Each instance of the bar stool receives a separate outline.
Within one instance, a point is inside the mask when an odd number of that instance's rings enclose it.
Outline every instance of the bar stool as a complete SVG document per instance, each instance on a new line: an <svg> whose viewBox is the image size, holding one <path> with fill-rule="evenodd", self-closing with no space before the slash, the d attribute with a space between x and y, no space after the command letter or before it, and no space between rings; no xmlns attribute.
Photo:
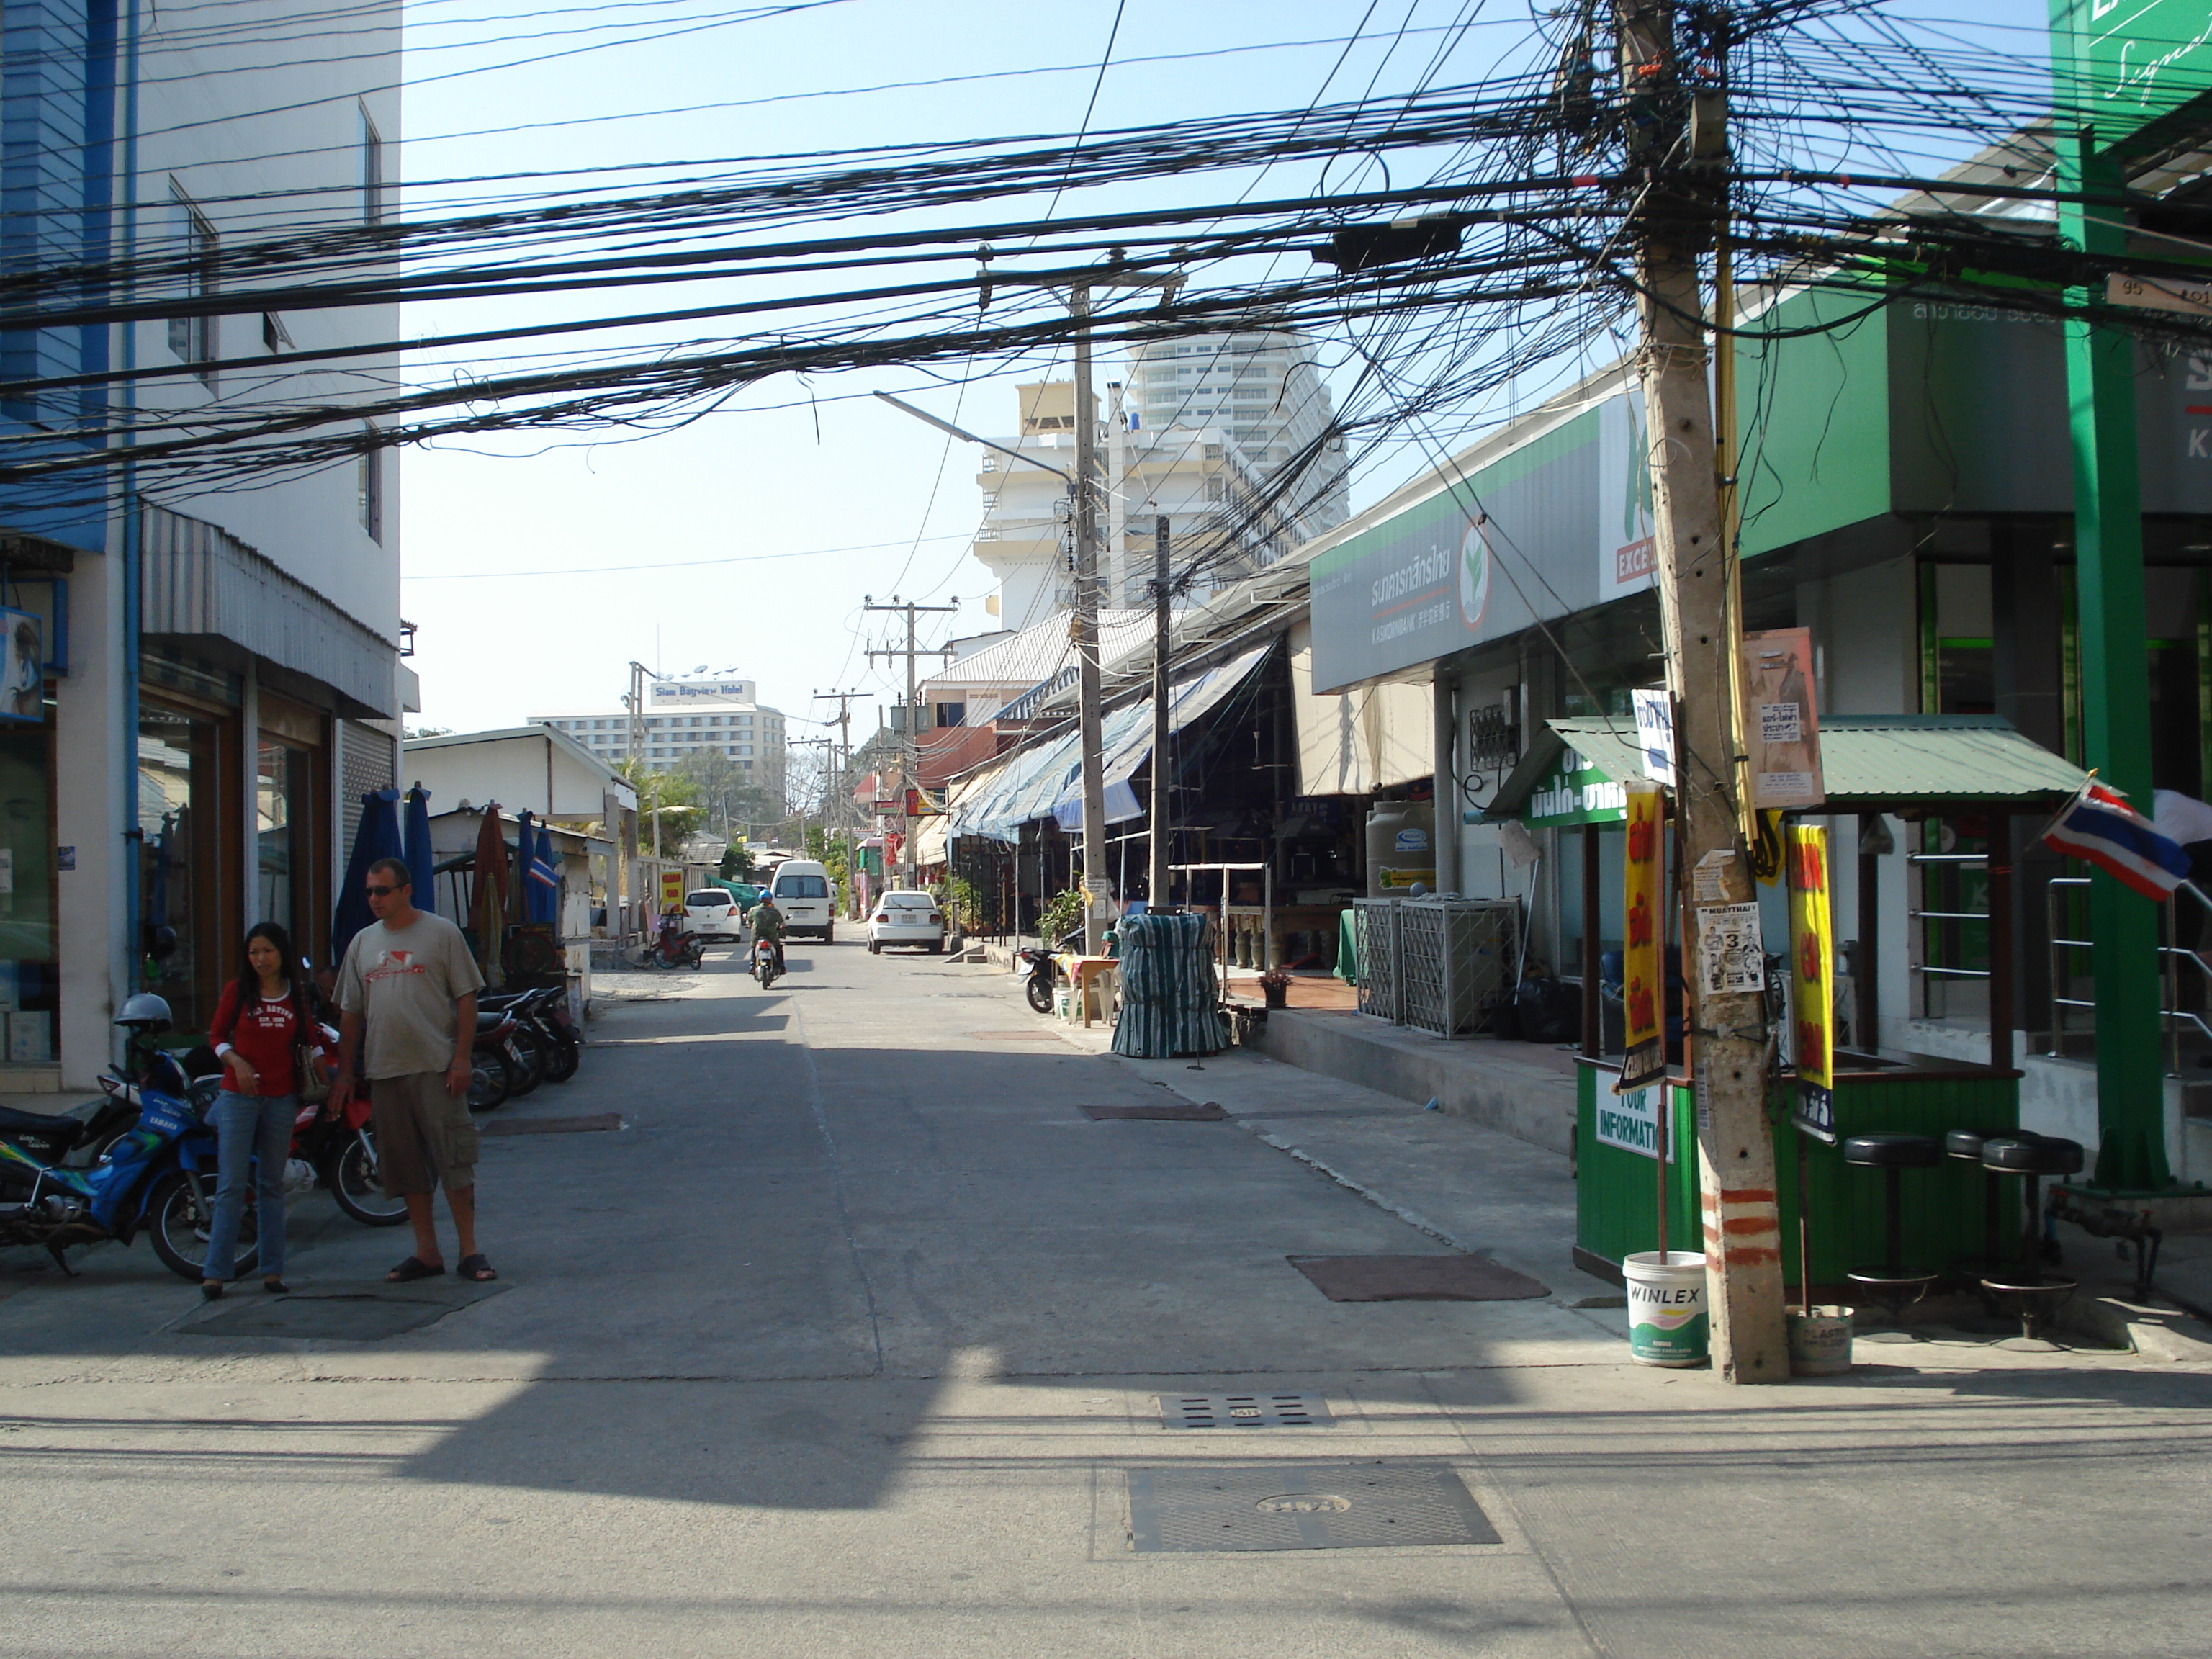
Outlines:
<svg viewBox="0 0 2212 1659"><path fill-rule="evenodd" d="M1852 1136L1844 1140L1843 1153L1845 1164L1882 1170L1885 1186L1886 1261L1881 1267L1849 1269L1845 1277L1887 1310L1895 1322L1904 1306L1920 1300L1936 1280L1938 1274L1906 1272L1903 1260L1901 1177L1906 1169L1935 1167L1942 1162L1945 1150L1934 1138L1924 1135L1890 1132Z"/></svg>
<svg viewBox="0 0 2212 1659"><path fill-rule="evenodd" d="M2023 1261L2014 1268L1994 1262L1979 1282L1993 1304L2012 1297L2019 1308L2023 1337L2034 1338L2039 1322L2064 1302L2076 1288L2075 1280L2045 1277L2041 1271L2039 1182L2045 1176L2061 1177L2079 1173L2084 1168L2084 1150L2078 1142L2051 1137L2018 1135L1986 1139L1980 1154L1983 1168L1996 1176L2017 1176L2026 1178Z"/></svg>
<svg viewBox="0 0 2212 1659"><path fill-rule="evenodd" d="M1979 1261L1960 1263L1961 1268L1971 1267L1977 1280L1984 1274L2000 1270L2004 1255L2001 1239L2002 1176L1996 1170L1984 1168L1984 1250ZM2035 1141L2042 1137L2028 1131L1957 1129L1946 1132L1943 1148L1949 1158L1980 1165L1985 1144L1996 1139Z"/></svg>

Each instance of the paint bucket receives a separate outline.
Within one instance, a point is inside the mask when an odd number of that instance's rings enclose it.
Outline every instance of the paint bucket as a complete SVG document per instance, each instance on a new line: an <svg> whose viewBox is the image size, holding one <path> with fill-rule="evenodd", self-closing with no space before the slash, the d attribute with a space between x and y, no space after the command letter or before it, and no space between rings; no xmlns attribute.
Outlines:
<svg viewBox="0 0 2212 1659"><path fill-rule="evenodd" d="M1852 1365L1853 1310L1839 1306L1818 1306L1808 1309L1792 1307L1786 1310L1789 1346L1792 1375L1801 1376L1822 1376L1844 1374Z"/></svg>
<svg viewBox="0 0 2212 1659"><path fill-rule="evenodd" d="M1622 1263L1627 1293L1631 1358L1638 1364L1665 1367L1686 1367L1705 1364L1708 1358L1708 1327L1705 1255L1697 1252L1637 1253L1626 1255Z"/></svg>

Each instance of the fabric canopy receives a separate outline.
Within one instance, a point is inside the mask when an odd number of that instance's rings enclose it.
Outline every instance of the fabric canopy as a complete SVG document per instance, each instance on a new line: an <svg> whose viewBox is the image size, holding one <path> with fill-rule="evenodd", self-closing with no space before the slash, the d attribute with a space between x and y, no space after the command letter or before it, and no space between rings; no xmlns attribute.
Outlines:
<svg viewBox="0 0 2212 1659"><path fill-rule="evenodd" d="M1431 688L1425 684L1383 683L1340 694L1314 694L1310 624L1300 622L1290 633L1292 700L1299 749L1299 793L1306 796L1364 794L1434 775L1435 761Z"/></svg>
<svg viewBox="0 0 2212 1659"><path fill-rule="evenodd" d="M1109 823L1141 817L1144 811L1128 781L1151 757L1153 739L1152 700L1148 696L1110 716L1103 734L1106 783L1105 817ZM1211 669L1171 684L1169 695L1170 730L1177 734L1220 704L1255 672L1271 647L1271 642L1258 645ZM1063 830L1073 832L1082 828L1082 800L1079 774L1073 788L1054 801L1053 812Z"/></svg>
<svg viewBox="0 0 2212 1659"><path fill-rule="evenodd" d="M414 892L411 902L420 909L435 912L434 854L432 847L428 803L430 793L417 786L408 792L404 800L402 825L404 849L402 854L413 879Z"/></svg>

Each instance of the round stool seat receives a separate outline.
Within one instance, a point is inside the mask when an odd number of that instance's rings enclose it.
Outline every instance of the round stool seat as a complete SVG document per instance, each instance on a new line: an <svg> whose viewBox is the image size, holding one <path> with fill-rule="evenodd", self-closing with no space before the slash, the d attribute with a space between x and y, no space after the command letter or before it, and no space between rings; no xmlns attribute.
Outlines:
<svg viewBox="0 0 2212 1659"><path fill-rule="evenodd" d="M1982 1151L1981 1161L1984 1169L1999 1172L2039 1176L2055 1176L2077 1174L2085 1167L2084 1148L2077 1142L2057 1138L2011 1136L1988 1139Z"/></svg>
<svg viewBox="0 0 2212 1659"><path fill-rule="evenodd" d="M1844 1141L1844 1159L1848 1165L1884 1168L1930 1168L1941 1163L1944 1155L1942 1147L1933 1137L1903 1133L1878 1133L1850 1137Z"/></svg>
<svg viewBox="0 0 2212 1659"><path fill-rule="evenodd" d="M2016 1130L1994 1130L1954 1129L1946 1133L1943 1139L1945 1151L1949 1157L1977 1162L1980 1162L1984 1146L1988 1141L1999 1139L2032 1140L2041 1138L2030 1132Z"/></svg>

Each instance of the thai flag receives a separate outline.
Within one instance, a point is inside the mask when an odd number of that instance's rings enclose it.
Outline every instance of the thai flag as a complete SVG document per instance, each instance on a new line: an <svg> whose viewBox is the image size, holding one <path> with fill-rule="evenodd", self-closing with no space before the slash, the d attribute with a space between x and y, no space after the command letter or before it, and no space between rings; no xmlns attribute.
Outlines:
<svg viewBox="0 0 2212 1659"><path fill-rule="evenodd" d="M2123 795L2092 778L2042 832L2041 840L2057 851L2091 863L2154 902L2164 902L2187 878L2191 860L2179 844L2161 834L2129 805Z"/></svg>

